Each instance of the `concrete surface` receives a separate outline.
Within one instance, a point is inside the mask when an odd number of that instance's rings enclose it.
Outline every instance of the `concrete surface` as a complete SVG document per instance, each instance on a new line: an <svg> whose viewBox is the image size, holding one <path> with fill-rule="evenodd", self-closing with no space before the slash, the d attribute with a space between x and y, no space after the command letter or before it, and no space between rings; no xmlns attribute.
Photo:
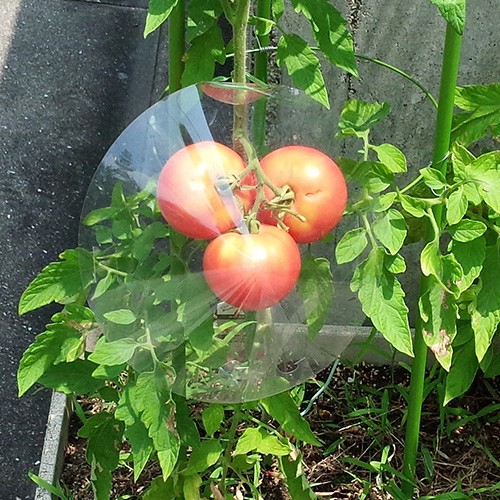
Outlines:
<svg viewBox="0 0 500 500"><path fill-rule="evenodd" d="M40 466L37 473L39 477L51 484L56 484L60 477L64 463L64 454L66 445L68 441L68 431L71 414L73 410L70 400L64 394L53 392L51 398L47 421L46 431L44 439ZM51 500L51 493L40 487L35 492L35 500Z"/></svg>
<svg viewBox="0 0 500 500"><path fill-rule="evenodd" d="M106 3L60 0L2 0L0 11L0 165L0 313L2 320L0 335L0 464L0 496L2 500L33 498L35 486L27 477L27 471L38 471L50 397L49 391L33 392L18 400L15 376L20 357L36 334L42 332L53 311L46 309L18 318L17 304L22 291L41 269L66 248L76 246L79 216L85 191L95 168L106 150L128 123L149 106L153 88L158 42L158 35L143 39L142 32L145 18L144 1Z"/></svg>

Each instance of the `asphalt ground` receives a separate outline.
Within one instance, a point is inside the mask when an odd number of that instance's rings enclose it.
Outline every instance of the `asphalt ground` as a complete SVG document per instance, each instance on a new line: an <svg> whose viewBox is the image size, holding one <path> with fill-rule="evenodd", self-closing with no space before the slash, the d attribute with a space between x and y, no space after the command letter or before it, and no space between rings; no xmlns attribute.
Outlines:
<svg viewBox="0 0 500 500"><path fill-rule="evenodd" d="M17 304L24 289L43 267L55 260L62 250L76 246L80 213L87 186L102 156L124 128L156 99L161 83L155 76L158 59L164 51L158 32L144 40L143 31L148 0L130 0L98 2L83 0L1 0L0 9L0 375L0 500L33 498L35 486L27 477L28 470L37 473L44 436L50 396L49 390L33 390L21 398L17 396L16 372L22 353L44 327L56 309L50 307L18 317Z"/></svg>

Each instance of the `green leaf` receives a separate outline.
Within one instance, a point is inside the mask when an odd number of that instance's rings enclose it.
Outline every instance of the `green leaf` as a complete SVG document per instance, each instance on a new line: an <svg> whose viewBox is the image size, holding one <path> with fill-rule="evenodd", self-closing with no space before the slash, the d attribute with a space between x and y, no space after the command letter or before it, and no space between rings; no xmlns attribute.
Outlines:
<svg viewBox="0 0 500 500"><path fill-rule="evenodd" d="M296 12L301 13L308 19L311 25L314 38L322 52L332 64L348 72L357 77L358 74L354 50L354 42L351 34L346 27L347 22L336 8L327 0L292 0L292 4Z"/></svg>
<svg viewBox="0 0 500 500"><path fill-rule="evenodd" d="M194 39L209 30L217 21L222 11L221 2L218 0L190 0L187 4L188 11L187 40L190 43Z"/></svg>
<svg viewBox="0 0 500 500"><path fill-rule="evenodd" d="M256 450L262 438L259 428L246 428L241 435L238 440L234 451L234 455L243 455Z"/></svg>
<svg viewBox="0 0 500 500"><path fill-rule="evenodd" d="M474 341L470 341L455 349L453 356L453 361L449 373L447 374L446 381L444 401L444 405L448 404L451 400L464 394L470 387L476 375L479 365L475 353Z"/></svg>
<svg viewBox="0 0 500 500"><path fill-rule="evenodd" d="M56 486L55 486L28 470L28 476L36 485L50 493L55 497L64 500L68 500L68 498L62 489L59 485L58 481Z"/></svg>
<svg viewBox="0 0 500 500"><path fill-rule="evenodd" d="M85 225L90 227L107 220L113 219L121 209L119 207L112 206L108 207L105 207L97 209L91 212L83 219L82 223Z"/></svg>
<svg viewBox="0 0 500 500"><path fill-rule="evenodd" d="M450 227L448 231L452 237L455 241L464 242L471 241L482 236L485 232L487 228L483 222L479 221L466 219L467 220L462 220L457 224Z"/></svg>
<svg viewBox="0 0 500 500"><path fill-rule="evenodd" d="M298 282L298 290L303 299L303 303L305 312L309 335L310 338L315 338L323 326L331 306L334 294L333 277L330 268L330 264L328 260L323 258L314 258L310 255L305 255L302 260L302 264L301 271Z"/></svg>
<svg viewBox="0 0 500 500"><path fill-rule="evenodd" d="M121 393L115 414L116 418L122 421L126 424L124 434L130 444L133 458L134 476L136 482L148 461L154 449L152 440L149 436L147 428L140 418L139 412L134 407L133 401L135 397L136 386L128 384Z"/></svg>
<svg viewBox="0 0 500 500"><path fill-rule="evenodd" d="M436 239L428 243L427 243L423 250L422 250L420 259L422 272L426 276L432 275L436 277L440 280L442 276L443 268L442 259L442 255L439 248L439 243Z"/></svg>
<svg viewBox="0 0 500 500"><path fill-rule="evenodd" d="M218 439L208 439L201 442L192 452L186 468L183 472L184 475L188 475L205 472L210 467L218 462L224 448Z"/></svg>
<svg viewBox="0 0 500 500"><path fill-rule="evenodd" d="M99 297L108 290L113 283L114 283L115 279L114 275L112 273L108 273L105 277L98 282L93 294L92 299L96 299Z"/></svg>
<svg viewBox="0 0 500 500"><path fill-rule="evenodd" d="M113 310L103 314L104 318L113 323L121 325L127 325L131 324L136 321L137 317L133 311L126 309L121 309L117 310Z"/></svg>
<svg viewBox="0 0 500 500"><path fill-rule="evenodd" d="M266 455L273 455L279 457L289 455L291 451L290 443L285 443L285 438L279 437L275 435L268 433L265 429L261 428L258 430L261 434L262 438L259 443L256 450L259 453Z"/></svg>
<svg viewBox="0 0 500 500"><path fill-rule="evenodd" d="M430 206L426 199L412 197L407 195L401 195L400 197L402 208L411 215L417 218L421 218L427 215L427 211Z"/></svg>
<svg viewBox="0 0 500 500"><path fill-rule="evenodd" d="M500 213L500 151L494 151L486 154L479 157L472 162L467 170L467 179L475 182L480 195L484 200L495 212Z"/></svg>
<svg viewBox="0 0 500 500"><path fill-rule="evenodd" d="M468 289L479 275L480 275L485 257L486 241L482 238L478 238L466 242L462 242L454 240L451 245L451 252L454 256L456 260L461 266L464 274L457 284L459 290L463 292Z"/></svg>
<svg viewBox="0 0 500 500"><path fill-rule="evenodd" d="M204 410L202 414L202 421L207 435L212 436L217 431L221 428L221 425L224 420L225 415L223 406L219 404L214 403L208 405Z"/></svg>
<svg viewBox="0 0 500 500"><path fill-rule="evenodd" d="M384 260L384 266L390 273L394 274L398 274L402 273L406 271L406 263L404 259L399 253L395 255L385 255Z"/></svg>
<svg viewBox="0 0 500 500"><path fill-rule="evenodd" d="M219 26L215 24L207 31L193 40L190 47L185 56L185 68L182 77L182 83L183 87L203 81L208 81L212 80L215 70L215 63L218 62L222 64L225 60L225 46L221 31Z"/></svg>
<svg viewBox="0 0 500 500"><path fill-rule="evenodd" d="M268 397L260 402L266 411L279 423L283 430L297 439L316 446L320 446L320 443L311 430L307 421L301 416L296 404L288 392L284 392L274 396Z"/></svg>
<svg viewBox="0 0 500 500"><path fill-rule="evenodd" d="M456 143L452 148L452 163L454 174L454 180L459 181L466 180L468 176L468 170L469 166L476 158L464 147ZM467 200L474 205L479 205L482 200L476 185L474 182L468 182L463 185L464 193Z"/></svg>
<svg viewBox="0 0 500 500"><path fill-rule="evenodd" d="M363 228L357 228L345 233L337 244L335 250L335 254L336 260L339 265L353 261L363 253L368 243L366 235L366 230Z"/></svg>
<svg viewBox="0 0 500 500"><path fill-rule="evenodd" d="M170 499L179 498L179 495L176 489L173 477L169 477L165 482L162 477L160 476L152 480L150 487L146 491L141 499L142 500L149 500Z"/></svg>
<svg viewBox="0 0 500 500"><path fill-rule="evenodd" d="M121 449L122 439L122 435L124 427L122 422L114 418L114 416L106 411L102 411L87 419L83 426L78 432L78 436L87 439L86 456L90 464L93 455L97 459L97 463L103 468L109 471L115 470L119 463L119 453Z"/></svg>
<svg viewBox="0 0 500 500"><path fill-rule="evenodd" d="M302 463L302 453L294 453L293 457L283 457L279 459L280 469L285 477L287 488L290 495L294 500L316 500L317 498L307 480L307 476Z"/></svg>
<svg viewBox="0 0 500 500"><path fill-rule="evenodd" d="M135 351L141 344L132 339L126 338L121 339L111 342L106 341L105 337L101 337L98 341L93 352L91 354L88 359L94 363L109 366L120 365L128 362L132 357Z"/></svg>
<svg viewBox="0 0 500 500"><path fill-rule="evenodd" d="M289 445L284 443L281 439L274 435L268 433L265 429L260 427L256 428L247 428L240 437L235 448L234 455L244 455L254 451L266 455L274 455L279 456L288 455L291 451Z"/></svg>
<svg viewBox="0 0 500 500"><path fill-rule="evenodd" d="M394 182L394 177L383 164L375 162L363 161L358 164L358 169L355 175L362 186L371 194L377 194L383 191Z"/></svg>
<svg viewBox="0 0 500 500"><path fill-rule="evenodd" d="M483 359L481 363L481 368L483 369L485 378L489 378L498 377L500 374L500 353L498 350L494 349L494 345L491 345L489 349L487 354ZM486 363L484 362L489 361Z"/></svg>
<svg viewBox="0 0 500 500"><path fill-rule="evenodd" d="M483 106L490 106L498 108L500 111L500 83L491 83L493 84L479 85L474 85L461 87L457 87L455 93L455 105L464 110L471 111Z"/></svg>
<svg viewBox="0 0 500 500"><path fill-rule="evenodd" d="M42 271L29 285L22 295L19 304L19 314L23 314L54 302L63 304L69 302L77 296L84 292L93 280L93 263L91 254L83 249L67 250L60 255L60 261L52 263L45 267Z"/></svg>
<svg viewBox="0 0 500 500"><path fill-rule="evenodd" d="M381 248L376 248L371 251L368 257L356 270L351 285L351 289L358 292L358 296L365 314L370 317L374 325L395 348L413 357L412 340L408 320L408 309L404 301L404 292L397 278L384 268L385 251Z"/></svg>
<svg viewBox="0 0 500 500"><path fill-rule="evenodd" d="M486 247L486 254L482 271L480 275L481 288L473 304L471 313L472 325L475 335L475 345L476 355L479 362L482 360L490 345L494 335L500 323L500 287L498 282L500 274L500 252L496 246Z"/></svg>
<svg viewBox="0 0 500 500"><path fill-rule="evenodd" d="M78 433L79 436L87 439L86 457L87 461L92 466L91 475L91 479L92 485L96 498L108 498L111 492L111 472L115 470L119 463L119 455L121 448L123 436L123 423L117 420L109 412L103 411L87 419L85 423Z"/></svg>
<svg viewBox="0 0 500 500"><path fill-rule="evenodd" d="M339 126L340 135L355 135L359 133L365 132L386 117L390 112L390 106L386 103L371 103L355 99L351 99L346 102L342 111Z"/></svg>
<svg viewBox="0 0 500 500"><path fill-rule="evenodd" d="M200 500L200 488L202 484L202 478L197 474L192 474L184 477L183 486L183 490L184 498L192 500Z"/></svg>
<svg viewBox="0 0 500 500"><path fill-rule="evenodd" d="M146 37L151 33L155 31L161 24L167 20L172 11L176 6L179 0L150 0L149 3L147 16L144 31L144 37Z"/></svg>
<svg viewBox="0 0 500 500"><path fill-rule="evenodd" d="M379 215L373 224L373 232L377 238L392 255L398 253L402 246L406 237L407 231L405 219L401 213L394 209L389 209L389 210Z"/></svg>
<svg viewBox="0 0 500 500"><path fill-rule="evenodd" d="M285 7L284 6L284 0L271 0L271 9L273 17L277 22L280 19L284 12Z"/></svg>
<svg viewBox="0 0 500 500"><path fill-rule="evenodd" d="M141 234L133 239L132 256L140 262L144 262L149 257L157 239L168 237L170 232L169 227L165 224L161 222L154 222L145 227Z"/></svg>
<svg viewBox="0 0 500 500"><path fill-rule="evenodd" d="M423 335L426 343L432 351L439 362L445 370L449 370L451 365L452 355L452 342L456 334L457 309L456 300L454 295L443 290L441 282L433 276L430 276L427 281L427 291L420 297L419 306L421 316L424 321L424 328ZM453 266L445 261L444 266L446 267L444 279L451 278L454 270Z"/></svg>
<svg viewBox="0 0 500 500"><path fill-rule="evenodd" d="M387 211L393 205L397 198L398 194L395 192L389 192L379 196L370 202L370 209L376 213L383 212Z"/></svg>
<svg viewBox="0 0 500 500"><path fill-rule="evenodd" d="M168 478L174 469L180 449L180 443L178 435L175 429L174 406L171 400L170 385L165 373L158 368L154 372L141 372L137 378L135 396L133 403L134 408L140 415L142 421L148 430L148 434L154 443L164 480Z"/></svg>
<svg viewBox="0 0 500 500"><path fill-rule="evenodd" d="M249 19L248 24L255 27L255 34L259 36L264 36L269 34L276 23L273 20L262 17L256 16L250 16Z"/></svg>
<svg viewBox="0 0 500 500"><path fill-rule="evenodd" d="M61 351L68 342L73 346L73 342L81 340L81 333L74 329L59 323L56 323L47 325L47 330L37 336L35 340L24 353L19 365L17 373L17 380L19 391L19 396L22 396L28 389L32 387L47 370L51 366L58 360Z"/></svg>
<svg viewBox="0 0 500 500"><path fill-rule="evenodd" d="M500 129L500 113L498 109L485 108L481 107L470 113L461 113L454 115L452 123L452 140L467 146L489 135L494 136L499 135Z"/></svg>
<svg viewBox="0 0 500 500"><path fill-rule="evenodd" d="M105 385L105 381L92 378L92 374L96 367L95 364L87 360L78 359L70 363L60 363L49 367L39 379L40 383L59 392L70 394L74 393L78 395L90 393L99 389Z"/></svg>
<svg viewBox="0 0 500 500"><path fill-rule="evenodd" d="M181 442L184 446L188 446L192 448L196 448L200 442L200 436L198 431L198 427L192 415L192 406L189 406L185 398L179 395L173 395L173 399L175 403L176 416L176 429Z"/></svg>
<svg viewBox="0 0 500 500"><path fill-rule="evenodd" d="M462 109L468 111L454 116L452 134L453 140L460 142L467 145L480 139L491 133L491 135L498 135L500 123L500 83L494 83L492 84L457 87L455 97L455 104Z"/></svg>
<svg viewBox="0 0 500 500"><path fill-rule="evenodd" d="M294 85L303 90L311 97L320 103L328 109L330 108L328 97L321 69L320 61L304 39L294 34L284 34L279 40L277 52L277 61L280 66L285 66L291 78Z"/></svg>
<svg viewBox="0 0 500 500"><path fill-rule="evenodd" d="M427 167L420 170L420 173L424 179L424 183L432 190L440 190L447 187L447 183L446 179L442 173L438 170L431 167Z"/></svg>
<svg viewBox="0 0 500 500"><path fill-rule="evenodd" d="M468 206L468 202L464 192L464 186L459 186L456 190L452 192L446 200L446 209L447 207L446 216L447 220L450 225L456 224L463 218L466 213Z"/></svg>
<svg viewBox="0 0 500 500"><path fill-rule="evenodd" d="M442 16L454 29L459 35L462 35L464 29L466 13L466 0L429 0L437 6Z"/></svg>
<svg viewBox="0 0 500 500"><path fill-rule="evenodd" d="M370 146L377 154L379 161L388 167L391 172L396 173L403 173L407 171L407 165L406 158L403 153L399 149L394 146L390 144L383 144L378 146Z"/></svg>

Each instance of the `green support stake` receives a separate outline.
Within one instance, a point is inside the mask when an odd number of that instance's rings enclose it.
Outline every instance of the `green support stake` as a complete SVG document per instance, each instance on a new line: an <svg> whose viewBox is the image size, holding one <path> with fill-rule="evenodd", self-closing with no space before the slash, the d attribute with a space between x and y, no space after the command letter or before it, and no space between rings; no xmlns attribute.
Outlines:
<svg viewBox="0 0 500 500"><path fill-rule="evenodd" d="M265 139L266 107L266 101L262 99L255 103L253 118L253 138L256 149L259 154L264 154ZM254 65L254 76L259 80L265 83L268 81L268 55L267 51L260 51L255 54ZM267 19L271 19L271 0L258 0L256 7L256 15L261 18ZM257 38L260 48L267 48L270 44L270 33L257 35Z"/></svg>
<svg viewBox="0 0 500 500"><path fill-rule="evenodd" d="M451 134L455 92L459 68L462 36L457 33L449 23L446 32L436 126L436 131L434 141L433 168L437 169L446 174L448 162L447 158L450 147L450 138ZM415 483L416 459L418 451L422 404L427 354L427 347L424 340L423 333L426 326L421 317L418 315L415 333L414 344L414 358L412 368L410 387L410 398L406 431L403 467L403 475L405 479L402 485L402 491L407 499L413 498ZM441 226L442 216L442 206L436 205L433 211L438 227ZM428 291L428 283L426 277L422 277L420 291L420 297Z"/></svg>
<svg viewBox="0 0 500 500"><path fill-rule="evenodd" d="M186 13L185 0L178 0L177 4L172 11L169 18L168 40L169 46L168 75L169 93L176 92L182 88L182 76L184 69L183 57L186 49L185 42L186 44L186 19L185 21Z"/></svg>

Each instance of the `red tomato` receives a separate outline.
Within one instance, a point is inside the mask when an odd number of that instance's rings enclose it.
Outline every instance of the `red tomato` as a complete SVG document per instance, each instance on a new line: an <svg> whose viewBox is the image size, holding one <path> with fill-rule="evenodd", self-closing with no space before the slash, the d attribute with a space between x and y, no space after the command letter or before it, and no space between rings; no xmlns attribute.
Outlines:
<svg viewBox="0 0 500 500"><path fill-rule="evenodd" d="M295 192L295 198L290 208L307 219L303 222L291 214L284 215L283 223L289 228L289 234L299 243L308 243L321 239L337 225L341 218L347 202L347 186L341 170L333 160L319 150L303 146L288 146L272 151L261 160L261 167L270 181L279 187L287 185ZM259 215L259 219L266 224L276 224L275 214L269 210L264 210ZM268 200L272 200L275 196L269 188L265 187L265 193Z"/></svg>
<svg viewBox="0 0 500 500"><path fill-rule="evenodd" d="M249 83L244 86L241 84L227 83L221 84L211 83L201 85L201 88L205 94L218 101L228 104L234 105L239 103L244 104L250 104L265 95L265 90L254 83ZM252 86L257 90L249 90Z"/></svg>
<svg viewBox="0 0 500 500"><path fill-rule="evenodd" d="M203 269L206 280L212 291L222 300L238 308L249 310L257 310L273 306L285 298L294 287L300 273L301 263L300 253L296 243L287 232L274 226L261 225L259 232L255 234L241 234L234 232L224 234L211 241L205 251L203 261Z"/></svg>
<svg viewBox="0 0 500 500"><path fill-rule="evenodd" d="M232 193L228 183L235 179L246 168L243 160L237 153L223 144L207 141L203 141L186 146L175 153L166 163L159 176L157 190L157 198L160 210L163 216L174 229L187 236L198 239L211 239L237 226L242 220L241 207L238 206L237 198L243 209L248 210L253 204L255 193L251 190L242 191L236 190Z"/></svg>

